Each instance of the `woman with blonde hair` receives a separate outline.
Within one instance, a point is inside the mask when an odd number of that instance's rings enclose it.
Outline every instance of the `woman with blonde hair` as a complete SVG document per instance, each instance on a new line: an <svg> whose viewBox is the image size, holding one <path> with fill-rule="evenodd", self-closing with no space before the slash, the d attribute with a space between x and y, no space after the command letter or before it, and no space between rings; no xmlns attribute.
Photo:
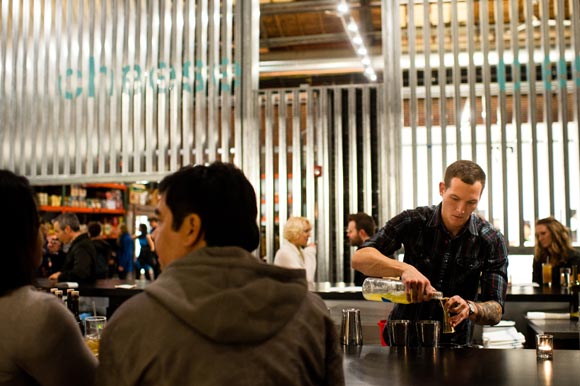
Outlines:
<svg viewBox="0 0 580 386"><path fill-rule="evenodd" d="M560 281L560 268L576 265L580 265L580 253L572 247L569 230L561 223L552 217L547 217L537 221L535 225L535 241L533 268L533 281L542 285L542 263L550 263L552 266L552 285L559 286Z"/></svg>
<svg viewBox="0 0 580 386"><path fill-rule="evenodd" d="M310 222L305 217L289 217L284 227L284 235L280 248L275 255L274 264L283 267L297 269L305 269L307 282L308 282L309 288L313 288L316 265L316 248L315 244L308 244L312 228Z"/></svg>

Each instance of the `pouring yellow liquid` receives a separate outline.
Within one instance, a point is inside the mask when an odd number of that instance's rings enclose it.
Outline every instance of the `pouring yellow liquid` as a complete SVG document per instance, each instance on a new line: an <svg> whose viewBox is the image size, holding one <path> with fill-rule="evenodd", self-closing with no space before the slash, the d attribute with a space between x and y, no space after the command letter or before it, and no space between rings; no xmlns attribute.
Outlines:
<svg viewBox="0 0 580 386"><path fill-rule="evenodd" d="M401 292L402 293L363 293L364 298L367 300L383 302L389 302L401 304L410 304L405 293Z"/></svg>

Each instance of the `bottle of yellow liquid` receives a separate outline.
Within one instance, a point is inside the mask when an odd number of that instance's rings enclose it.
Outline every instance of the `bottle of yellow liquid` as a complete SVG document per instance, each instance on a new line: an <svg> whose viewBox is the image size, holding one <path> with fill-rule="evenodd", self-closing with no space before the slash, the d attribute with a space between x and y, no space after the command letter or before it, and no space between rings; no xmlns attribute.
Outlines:
<svg viewBox="0 0 580 386"><path fill-rule="evenodd" d="M401 280L389 278L367 278L363 283L362 288L362 292L365 299L367 300L383 302L390 302L402 304L407 304L411 303L407 298L405 291L405 286ZM443 298L442 292L436 292L431 298L437 300Z"/></svg>

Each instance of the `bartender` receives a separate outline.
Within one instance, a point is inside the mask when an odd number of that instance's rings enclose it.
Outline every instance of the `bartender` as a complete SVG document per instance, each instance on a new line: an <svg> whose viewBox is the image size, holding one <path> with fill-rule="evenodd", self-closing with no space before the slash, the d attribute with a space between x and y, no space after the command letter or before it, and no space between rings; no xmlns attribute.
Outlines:
<svg viewBox="0 0 580 386"><path fill-rule="evenodd" d="M443 335L442 342L465 346L470 344L473 323L491 325L498 324L502 317L507 288L507 248L502 234L489 223L474 213L477 207L485 186L486 176L481 167L472 161L460 160L449 165L445 172L444 181L439 183L439 190L442 200L439 205L422 207L404 211L393 218L353 255L352 266L367 275L377 277L400 276L413 303L395 305L388 319L407 319L413 321L429 319L444 320L439 302L429 301L435 291L442 291L444 296L449 298L444 306L451 316L449 320L456 333ZM403 262L388 257L403 246L405 251ZM410 345L417 345L416 335L411 330Z"/></svg>

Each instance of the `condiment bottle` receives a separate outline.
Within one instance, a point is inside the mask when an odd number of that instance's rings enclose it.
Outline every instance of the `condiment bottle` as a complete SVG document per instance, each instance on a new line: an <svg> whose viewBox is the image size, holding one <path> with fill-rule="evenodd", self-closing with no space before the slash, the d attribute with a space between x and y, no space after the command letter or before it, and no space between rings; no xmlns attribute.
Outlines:
<svg viewBox="0 0 580 386"><path fill-rule="evenodd" d="M411 303L407 298L403 282L397 279L387 278L367 278L363 283L362 288L362 292L365 299L375 301L390 302L402 304L407 304ZM443 293L438 291L432 295L431 299L436 300L443 298Z"/></svg>

